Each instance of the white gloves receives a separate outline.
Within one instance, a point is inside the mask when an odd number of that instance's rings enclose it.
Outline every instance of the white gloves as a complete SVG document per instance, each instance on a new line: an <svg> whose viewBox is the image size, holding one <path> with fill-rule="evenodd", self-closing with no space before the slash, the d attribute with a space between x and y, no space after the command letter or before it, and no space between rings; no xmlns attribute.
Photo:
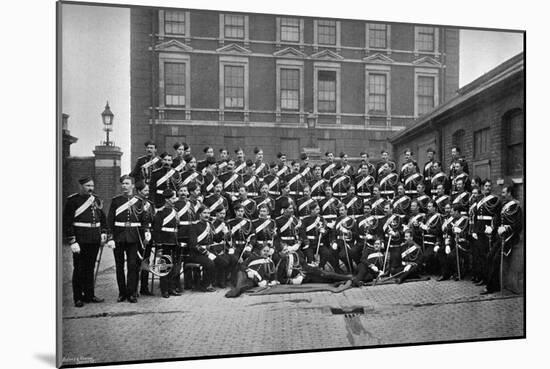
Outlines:
<svg viewBox="0 0 550 369"><path fill-rule="evenodd" d="M101 233L101 242L103 243L107 242L107 234L103 233Z"/></svg>
<svg viewBox="0 0 550 369"><path fill-rule="evenodd" d="M411 264L407 264L404 268L405 269L402 271L407 272L412 268L412 265Z"/></svg>
<svg viewBox="0 0 550 369"><path fill-rule="evenodd" d="M379 272L379 270L377 266L376 265L372 265L371 268L374 272Z"/></svg>
<svg viewBox="0 0 550 369"><path fill-rule="evenodd" d="M301 274L296 277L292 279L291 280L291 284L298 285L300 285L301 284L303 280L303 276Z"/></svg>
<svg viewBox="0 0 550 369"><path fill-rule="evenodd" d="M421 224L420 227L422 229L425 231L429 230L428 229L428 226L424 224Z"/></svg>
<svg viewBox="0 0 550 369"><path fill-rule="evenodd" d="M228 250L228 254L231 255L233 255L235 253L235 249L233 248L229 248Z"/></svg>
<svg viewBox="0 0 550 369"><path fill-rule="evenodd" d="M485 229L485 233L487 234L491 234L493 232L493 228L489 226L486 226Z"/></svg>
<svg viewBox="0 0 550 369"><path fill-rule="evenodd" d="M151 239L151 233L148 231L146 231L144 235L146 243L147 241L148 243Z"/></svg>
<svg viewBox="0 0 550 369"><path fill-rule="evenodd" d="M116 245L114 240L111 240L107 242L106 245L108 247L112 249L115 249Z"/></svg>
<svg viewBox="0 0 550 369"><path fill-rule="evenodd" d="M273 286L281 284L280 283L280 282L276 280L272 280L274 281L270 281L268 284L269 286Z"/></svg>
<svg viewBox="0 0 550 369"><path fill-rule="evenodd" d="M76 242L75 242L70 245L70 246L73 253L79 253L80 251L80 247L78 243Z"/></svg>
<svg viewBox="0 0 550 369"><path fill-rule="evenodd" d="M391 230L387 233L393 237L396 236L396 232Z"/></svg>
<svg viewBox="0 0 550 369"><path fill-rule="evenodd" d="M461 233L461 229L458 227L454 227L453 230L455 234Z"/></svg>
<svg viewBox="0 0 550 369"><path fill-rule="evenodd" d="M366 237L366 239L370 240L374 238L375 237L371 234L367 234Z"/></svg>
<svg viewBox="0 0 550 369"><path fill-rule="evenodd" d="M255 276L252 270L248 270L250 271L247 271L247 277L250 279L254 279L254 275Z"/></svg>
<svg viewBox="0 0 550 369"><path fill-rule="evenodd" d="M498 229L498 235L502 235L506 230L507 229L503 226L500 226Z"/></svg>
<svg viewBox="0 0 550 369"><path fill-rule="evenodd" d="M263 281L258 282L258 286L261 287L266 287L267 285L267 281L265 280L261 280Z"/></svg>
<svg viewBox="0 0 550 369"><path fill-rule="evenodd" d="M252 251L252 247L248 245L248 247L247 245L244 249L245 252L250 252Z"/></svg>
<svg viewBox="0 0 550 369"><path fill-rule="evenodd" d="M478 235L476 233L472 233L472 237L476 240L478 240Z"/></svg>
<svg viewBox="0 0 550 369"><path fill-rule="evenodd" d="M448 256L450 254L451 250L449 245L448 244L445 248L445 252Z"/></svg>
<svg viewBox="0 0 550 369"><path fill-rule="evenodd" d="M450 238L445 238L445 245L450 245L451 241Z"/></svg>
<svg viewBox="0 0 550 369"><path fill-rule="evenodd" d="M208 253L208 258L213 261L214 260L216 259L216 255L212 253Z"/></svg>
<svg viewBox="0 0 550 369"><path fill-rule="evenodd" d="M337 243L335 242L334 241L331 245L331 246L333 250L337 250Z"/></svg>
<svg viewBox="0 0 550 369"><path fill-rule="evenodd" d="M433 249L434 253L437 253L440 247L439 246L439 245L433 247L435 248Z"/></svg>
<svg viewBox="0 0 550 369"><path fill-rule="evenodd" d="M270 248L269 251L269 256L272 256L274 253L274 248Z"/></svg>
<svg viewBox="0 0 550 369"><path fill-rule="evenodd" d="M295 252L299 249L300 245L300 243L299 245L298 243L288 247L288 250L291 252Z"/></svg>

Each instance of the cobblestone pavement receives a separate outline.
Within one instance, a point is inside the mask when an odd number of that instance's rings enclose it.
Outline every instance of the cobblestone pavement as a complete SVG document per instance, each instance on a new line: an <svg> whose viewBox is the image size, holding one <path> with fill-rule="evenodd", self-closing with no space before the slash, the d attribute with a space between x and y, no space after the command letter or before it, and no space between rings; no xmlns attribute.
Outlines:
<svg viewBox="0 0 550 369"><path fill-rule="evenodd" d="M233 300L224 297L225 289L210 294L185 291L182 296L165 299L159 297L158 285L154 288L157 296L140 297L138 304L116 303L117 291L113 265L100 272L97 283L97 294L107 300L101 304L86 304L84 308L73 307L69 279L64 283L63 332L63 356L65 364L106 362L238 354L407 343L523 336L524 332L524 301L522 296L509 294L479 295L482 289L467 281L453 281L437 282L432 280L393 285L385 285L350 289L342 293L320 292L257 296L242 296ZM332 309L350 310L362 307L364 314L333 314ZM70 265L64 272L70 272Z"/></svg>

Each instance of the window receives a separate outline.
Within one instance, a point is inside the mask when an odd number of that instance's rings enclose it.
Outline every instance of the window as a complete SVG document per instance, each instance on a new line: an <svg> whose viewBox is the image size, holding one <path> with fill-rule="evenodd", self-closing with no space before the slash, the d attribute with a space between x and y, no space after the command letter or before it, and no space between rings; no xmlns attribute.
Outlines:
<svg viewBox="0 0 550 369"><path fill-rule="evenodd" d="M300 92L300 69L290 69L282 68L280 72L280 89L281 109L286 110L299 110Z"/></svg>
<svg viewBox="0 0 550 369"><path fill-rule="evenodd" d="M330 45L336 45L336 38L337 28L336 21L322 20L317 21L317 35L319 44Z"/></svg>
<svg viewBox="0 0 550 369"><path fill-rule="evenodd" d="M436 51L435 48L435 27L416 27L415 38L415 45L417 51L423 51L432 52Z"/></svg>
<svg viewBox="0 0 550 369"><path fill-rule="evenodd" d="M185 35L185 11L165 11L164 28L165 34L178 34Z"/></svg>
<svg viewBox="0 0 550 369"><path fill-rule="evenodd" d="M244 66L224 65L224 106L227 108L244 108Z"/></svg>
<svg viewBox="0 0 550 369"><path fill-rule="evenodd" d="M297 18L280 18L280 40L284 42L300 42L300 20Z"/></svg>
<svg viewBox="0 0 550 369"><path fill-rule="evenodd" d="M489 152L490 145L489 138L490 128L486 128L474 132L474 158L477 159L483 156Z"/></svg>
<svg viewBox="0 0 550 369"><path fill-rule="evenodd" d="M505 114L504 120L506 132L505 134L506 140L506 174L519 176L523 175L524 161L524 116L522 110L517 109Z"/></svg>
<svg viewBox="0 0 550 369"><path fill-rule="evenodd" d="M336 71L318 71L318 112L336 112Z"/></svg>
<svg viewBox="0 0 550 369"><path fill-rule="evenodd" d="M185 63L175 63L167 62L164 67L165 75L165 104L170 105L185 106Z"/></svg>
<svg viewBox="0 0 550 369"><path fill-rule="evenodd" d="M224 15L224 37L226 38L245 39L245 17L242 15Z"/></svg>
<svg viewBox="0 0 550 369"><path fill-rule="evenodd" d="M388 28L385 24L368 24L368 44L369 48L379 48L384 49L388 48L387 36Z"/></svg>
<svg viewBox="0 0 550 369"><path fill-rule="evenodd" d="M418 106L418 111L419 115L421 115L431 111L435 105L434 99L435 93L435 81L434 77L426 76L418 76L417 96Z"/></svg>
<svg viewBox="0 0 550 369"><path fill-rule="evenodd" d="M464 141L465 131L462 129L461 129L452 134L452 146L457 146L461 151L464 150Z"/></svg>
<svg viewBox="0 0 550 369"><path fill-rule="evenodd" d="M386 95L387 89L386 74L378 74L370 73L368 83L368 108L369 112L386 112Z"/></svg>

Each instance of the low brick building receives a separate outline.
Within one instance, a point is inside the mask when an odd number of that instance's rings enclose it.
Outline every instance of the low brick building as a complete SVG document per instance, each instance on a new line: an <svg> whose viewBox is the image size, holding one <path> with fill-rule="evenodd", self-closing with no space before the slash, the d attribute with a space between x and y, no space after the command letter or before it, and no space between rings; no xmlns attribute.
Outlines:
<svg viewBox="0 0 550 369"><path fill-rule="evenodd" d="M437 158L442 161L444 168L448 168L451 161L451 147L457 144L468 164L471 176L478 176L482 179L490 178L496 186L494 191L499 191L502 183L513 183L517 199L525 206L524 184L525 130L525 88L524 54L520 53L460 89L457 95L421 118L412 126L390 137L394 158L399 158L399 162L403 162L403 153L406 148L411 148L418 159L419 165L426 163L426 149L430 147L437 149ZM523 254L524 245L523 240L514 251L512 262L507 264L507 287L518 292L523 286L524 259Z"/></svg>

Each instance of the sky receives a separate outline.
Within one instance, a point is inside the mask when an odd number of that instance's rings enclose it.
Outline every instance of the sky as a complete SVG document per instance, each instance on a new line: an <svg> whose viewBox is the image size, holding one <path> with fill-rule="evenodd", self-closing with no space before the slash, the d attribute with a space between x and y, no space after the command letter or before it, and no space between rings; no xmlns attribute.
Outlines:
<svg viewBox="0 0 550 369"><path fill-rule="evenodd" d="M62 9L62 112L69 114L69 129L72 135L78 138L78 142L71 146L71 154L77 156L90 156L95 146L105 139L105 134L102 130L101 114L108 100L115 118L111 137L124 153L122 157L122 173L126 173L131 169L130 156L130 41L129 10L124 8L63 4ZM488 31L460 30L460 66L459 85L463 86L523 50L523 35L519 33Z"/></svg>

